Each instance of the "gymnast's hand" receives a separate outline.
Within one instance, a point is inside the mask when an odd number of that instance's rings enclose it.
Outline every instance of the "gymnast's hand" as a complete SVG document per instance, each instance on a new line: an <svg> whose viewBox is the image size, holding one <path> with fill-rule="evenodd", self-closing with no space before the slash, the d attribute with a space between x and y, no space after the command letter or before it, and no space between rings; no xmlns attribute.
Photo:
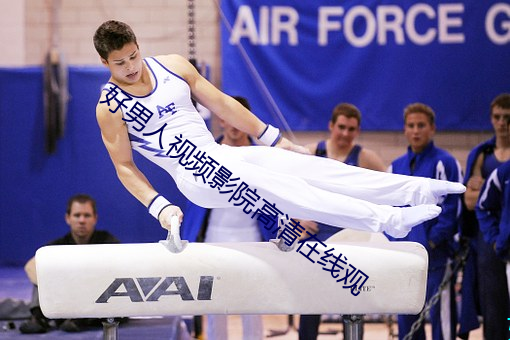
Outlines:
<svg viewBox="0 0 510 340"><path fill-rule="evenodd" d="M319 227L317 223L313 221L307 220L297 220L300 224L305 229L301 234L298 240L302 240L307 238L310 236L305 232L307 231L312 234L317 234L319 231Z"/></svg>
<svg viewBox="0 0 510 340"><path fill-rule="evenodd" d="M164 229L171 230L171 218L174 216L178 216L179 220L179 223L182 223L183 217L183 213L179 207L175 205L169 205L162 210L159 216L159 221L161 225Z"/></svg>
<svg viewBox="0 0 510 340"><path fill-rule="evenodd" d="M295 144L290 141L284 137L282 137L278 143L276 144L276 148L277 147L291 151L292 151L305 154L310 154L309 150L303 146Z"/></svg>

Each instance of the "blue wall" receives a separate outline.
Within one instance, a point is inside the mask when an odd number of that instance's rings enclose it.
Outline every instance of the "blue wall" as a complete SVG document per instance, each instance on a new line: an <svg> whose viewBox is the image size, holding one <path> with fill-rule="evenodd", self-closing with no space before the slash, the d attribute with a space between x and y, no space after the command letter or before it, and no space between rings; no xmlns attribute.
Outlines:
<svg viewBox="0 0 510 340"><path fill-rule="evenodd" d="M99 218L97 229L108 229L123 242L155 242L166 237L166 233L155 219L148 214L145 207L127 192L117 178L112 164L101 140L100 133L95 117L95 108L101 87L108 79L107 69L91 67L69 67L69 85L70 97L65 135L58 143L56 152L50 155L45 150L43 100L43 82L42 67L14 69L0 69L0 265L20 265L33 256L37 248L69 231L64 219L67 198L78 192L88 193L97 199ZM159 192L163 193L172 201L182 206L185 200L176 188L170 175L135 154L135 161Z"/></svg>

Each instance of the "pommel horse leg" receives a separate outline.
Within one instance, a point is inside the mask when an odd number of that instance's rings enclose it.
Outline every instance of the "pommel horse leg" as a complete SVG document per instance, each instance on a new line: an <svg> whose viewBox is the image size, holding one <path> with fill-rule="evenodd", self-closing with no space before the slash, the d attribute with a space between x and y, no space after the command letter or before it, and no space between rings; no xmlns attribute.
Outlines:
<svg viewBox="0 0 510 340"><path fill-rule="evenodd" d="M285 252L289 252L295 249L295 243L291 244L290 246L286 244L284 239L279 237L283 232L283 231L290 219L287 215L278 215L278 222L280 233L276 239L271 239L270 242L274 243L280 251ZM270 334L266 337L272 337L281 336L286 334L293 329L295 329L294 324L294 315L290 314L288 317L288 324L287 329L281 331L277 330L270 330Z"/></svg>
<svg viewBox="0 0 510 340"><path fill-rule="evenodd" d="M363 335L362 320L362 315L358 315L352 314L354 315L343 315L343 340L361 340Z"/></svg>
<svg viewBox="0 0 510 340"><path fill-rule="evenodd" d="M342 315L343 331L343 340L361 340L363 337L363 324L362 322L363 318L363 314L346 314ZM334 235L327 241L346 241L351 240L356 241L370 241L376 240L386 242L387 240L380 237L375 236L366 236L370 234L359 232L355 232L348 230L341 234ZM340 237L336 235L341 235Z"/></svg>
<svg viewBox="0 0 510 340"><path fill-rule="evenodd" d="M113 318L107 318L107 320L102 322L103 326L103 340L117 340L118 336L118 328L119 322L117 321Z"/></svg>

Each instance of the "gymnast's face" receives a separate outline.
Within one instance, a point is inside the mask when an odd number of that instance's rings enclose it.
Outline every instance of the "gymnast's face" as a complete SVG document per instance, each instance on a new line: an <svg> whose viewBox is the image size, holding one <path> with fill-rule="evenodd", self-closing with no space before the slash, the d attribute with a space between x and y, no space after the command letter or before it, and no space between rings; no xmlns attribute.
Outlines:
<svg viewBox="0 0 510 340"><path fill-rule="evenodd" d="M97 216L94 212L91 202L85 202L83 203L74 201L71 206L70 213L65 216L66 223L69 225L73 238L77 244L87 244L94 231L97 221Z"/></svg>
<svg viewBox="0 0 510 340"><path fill-rule="evenodd" d="M347 117L343 115L339 115L334 123L330 121L329 125L329 129L331 133L331 141L341 148L351 146L355 138L359 135L360 131L359 123L357 119L353 117Z"/></svg>
<svg viewBox="0 0 510 340"><path fill-rule="evenodd" d="M143 64L141 55L137 45L134 43L128 43L121 49L112 51L109 55L107 60L101 59L102 63L110 70L112 78L121 84L125 84L130 85L136 83L141 77Z"/></svg>
<svg viewBox="0 0 510 340"><path fill-rule="evenodd" d="M429 119L426 114L419 112L415 113L411 113L406 116L405 124L404 129L404 133L408 141L411 148L414 153L419 153L423 151L432 139L434 135L435 131L435 125L431 123Z"/></svg>

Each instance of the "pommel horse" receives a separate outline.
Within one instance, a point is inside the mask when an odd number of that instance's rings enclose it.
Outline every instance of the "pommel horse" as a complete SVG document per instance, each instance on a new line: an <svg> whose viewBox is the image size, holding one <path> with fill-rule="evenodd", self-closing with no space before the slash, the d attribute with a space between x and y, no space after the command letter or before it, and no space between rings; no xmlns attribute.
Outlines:
<svg viewBox="0 0 510 340"><path fill-rule="evenodd" d="M345 289L332 275L294 249L283 249L281 239L271 242L218 243L189 243L182 241L173 227L167 239L158 243L63 246L45 246L36 251L36 267L41 309L47 318L105 318L110 323L104 323L104 339L117 339L117 325L112 318L143 316L226 314L341 314L354 322L344 322L344 339L361 340L360 314L418 314L422 309L425 299L428 258L426 251L420 244L411 242L389 242L381 235L343 230L324 243L335 250L335 254L342 253L349 262L367 274L368 278L356 295L349 289ZM313 247L315 242L305 242L301 249ZM319 251L314 258L318 259L325 254Z"/></svg>

